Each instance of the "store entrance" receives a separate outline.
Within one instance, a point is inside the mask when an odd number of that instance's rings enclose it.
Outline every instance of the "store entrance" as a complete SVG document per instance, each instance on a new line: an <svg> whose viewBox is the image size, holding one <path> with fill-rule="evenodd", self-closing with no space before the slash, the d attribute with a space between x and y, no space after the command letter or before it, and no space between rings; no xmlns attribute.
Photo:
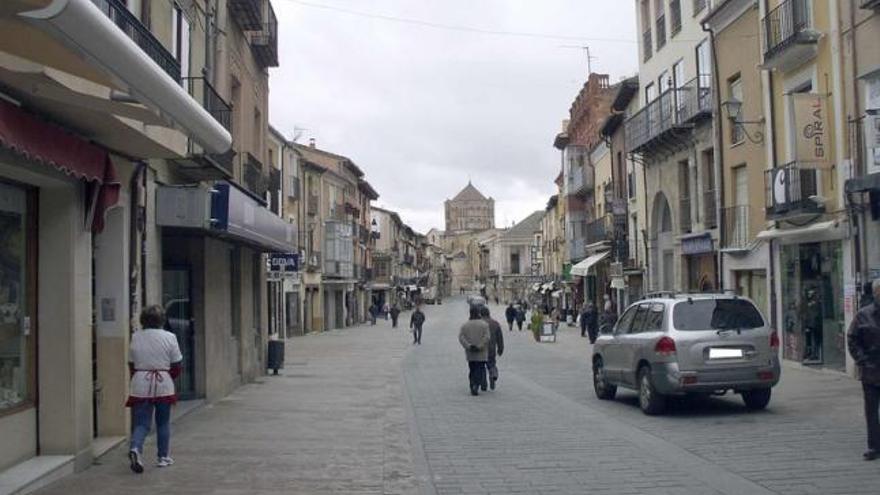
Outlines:
<svg viewBox="0 0 880 495"><path fill-rule="evenodd" d="M183 358L181 374L175 379L175 387L180 399L185 400L196 398L195 361L195 322L192 311L191 276L190 267L166 267L163 271L163 304L167 319L166 328L177 336L178 342Z"/></svg>

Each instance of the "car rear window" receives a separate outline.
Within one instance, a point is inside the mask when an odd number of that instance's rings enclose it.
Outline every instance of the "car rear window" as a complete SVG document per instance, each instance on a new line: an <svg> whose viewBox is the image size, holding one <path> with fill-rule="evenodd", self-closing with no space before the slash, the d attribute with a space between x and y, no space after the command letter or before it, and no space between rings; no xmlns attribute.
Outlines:
<svg viewBox="0 0 880 495"><path fill-rule="evenodd" d="M740 299L705 299L678 303L673 309L673 323L676 330L729 330L758 328L764 325L763 318L753 304L746 300Z"/></svg>

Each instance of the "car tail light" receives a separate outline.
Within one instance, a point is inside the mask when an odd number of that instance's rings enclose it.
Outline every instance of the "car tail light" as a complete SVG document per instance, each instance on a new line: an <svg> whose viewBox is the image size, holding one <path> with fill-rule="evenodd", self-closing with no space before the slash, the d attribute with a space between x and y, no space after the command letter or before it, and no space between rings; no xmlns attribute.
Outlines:
<svg viewBox="0 0 880 495"><path fill-rule="evenodd" d="M658 340L655 346L655 353L665 356L670 356L675 354L676 350L676 346L674 340L668 336L664 336Z"/></svg>
<svg viewBox="0 0 880 495"><path fill-rule="evenodd" d="M699 381L697 376L685 376L680 379L682 380L681 381L682 385L690 385L695 384Z"/></svg>
<svg viewBox="0 0 880 495"><path fill-rule="evenodd" d="M778 349L780 346L780 342L777 330L773 330L770 336L770 347L773 349Z"/></svg>
<svg viewBox="0 0 880 495"><path fill-rule="evenodd" d="M772 371L762 371L758 372L758 379L763 381L772 380L774 377L774 372Z"/></svg>

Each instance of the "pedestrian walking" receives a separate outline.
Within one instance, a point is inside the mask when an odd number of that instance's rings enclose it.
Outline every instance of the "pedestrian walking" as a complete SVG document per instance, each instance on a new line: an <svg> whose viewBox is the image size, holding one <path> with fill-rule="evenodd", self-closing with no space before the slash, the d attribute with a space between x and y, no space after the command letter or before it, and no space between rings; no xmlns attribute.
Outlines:
<svg viewBox="0 0 880 495"><path fill-rule="evenodd" d="M390 314L392 322L392 328L396 328L397 326L399 316L401 311L398 305L398 304L395 303L391 308L390 310Z"/></svg>
<svg viewBox="0 0 880 495"><path fill-rule="evenodd" d="M561 315L559 310L557 307L553 307L552 311L550 311L550 318L552 322L553 326L554 332L558 331L560 319L561 319Z"/></svg>
<svg viewBox="0 0 880 495"><path fill-rule="evenodd" d="M508 326L509 331L513 331L513 325L516 318L517 311L514 307L511 301L505 311L505 316Z"/></svg>
<svg viewBox="0 0 880 495"><path fill-rule="evenodd" d="M871 283L875 302L860 309L855 316L848 331L848 349L858 368L863 390L864 410L867 427L867 438L868 450L862 455L865 460L870 461L880 458L880 404L880 306L877 301L880 301L880 279L876 279Z"/></svg>
<svg viewBox="0 0 880 495"><path fill-rule="evenodd" d="M374 302L374 304L370 306L369 311L371 323L371 325L375 326L379 310L378 304Z"/></svg>
<svg viewBox="0 0 880 495"><path fill-rule="evenodd" d="M421 310L421 306L417 306L415 310L411 316L410 327L413 333L413 344L421 345L422 328L426 318L424 314Z"/></svg>
<svg viewBox="0 0 880 495"><path fill-rule="evenodd" d="M585 303L583 306L578 319L581 332L581 337L586 337L587 327L587 323L589 315L588 316L589 310L589 305Z"/></svg>
<svg viewBox="0 0 880 495"><path fill-rule="evenodd" d="M488 387L494 391L499 375L497 364L497 358L503 354L504 348L503 332L499 323L495 320L491 318L489 307L483 306L480 309L480 314L483 320L489 325L490 333L490 338L488 348L486 368L489 380ZM481 387L485 392L486 388L485 377Z"/></svg>
<svg viewBox="0 0 880 495"><path fill-rule="evenodd" d="M481 319L479 306L470 306L469 321L462 325L459 336L459 342L465 350L469 368L469 383L471 395L475 396L479 395L478 390L484 381L486 362L488 358L488 346L490 338L490 332L489 325Z"/></svg>
<svg viewBox="0 0 880 495"><path fill-rule="evenodd" d="M598 316L596 308L592 303L589 303L588 309L586 315L586 327L589 338L591 344L595 343L598 336Z"/></svg>
<svg viewBox="0 0 880 495"><path fill-rule="evenodd" d="M516 320L517 326L519 331L522 331L522 327L524 322L526 318L526 310L521 306L516 306Z"/></svg>
<svg viewBox="0 0 880 495"><path fill-rule="evenodd" d="M382 311L384 315L384 319L387 321L389 316L390 308L389 303L385 302L382 307Z"/></svg>
<svg viewBox="0 0 880 495"><path fill-rule="evenodd" d="M173 381L179 374L181 370L182 355L175 334L163 329L166 321L165 313L161 306L153 305L144 309L139 317L143 329L132 333L129 354L129 366L131 374L130 391L126 406L132 409L133 425L130 443L129 458L131 470L138 474L144 471L143 456L143 445L155 418L157 434L157 467L166 467L172 465L174 461L170 456L170 416L172 405L176 403L177 397Z"/></svg>
<svg viewBox="0 0 880 495"><path fill-rule="evenodd" d="M611 305L607 305L605 309L599 317L599 333L610 333L616 323L618 317L616 313Z"/></svg>

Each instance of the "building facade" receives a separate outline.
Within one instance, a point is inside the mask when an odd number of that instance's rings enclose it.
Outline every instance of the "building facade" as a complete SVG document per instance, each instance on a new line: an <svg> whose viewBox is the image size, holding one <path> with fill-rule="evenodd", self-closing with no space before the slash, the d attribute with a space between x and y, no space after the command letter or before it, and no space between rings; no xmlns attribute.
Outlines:
<svg viewBox="0 0 880 495"><path fill-rule="evenodd" d="M456 233L488 230L495 227L494 201L491 197L487 198L475 187L470 183L452 199L444 203L445 213L446 233Z"/></svg>

